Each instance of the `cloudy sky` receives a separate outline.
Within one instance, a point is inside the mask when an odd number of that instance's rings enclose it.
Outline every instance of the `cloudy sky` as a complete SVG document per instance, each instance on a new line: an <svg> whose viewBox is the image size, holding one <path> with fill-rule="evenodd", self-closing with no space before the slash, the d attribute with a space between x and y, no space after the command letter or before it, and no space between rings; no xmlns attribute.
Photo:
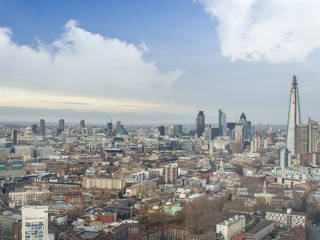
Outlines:
<svg viewBox="0 0 320 240"><path fill-rule="evenodd" d="M41 117L53 122L62 117L71 122L76 122L83 118L89 122L104 123L107 119L120 120L126 123L193 123L198 110L205 110L207 123L216 123L219 107L226 112L228 121L235 121L243 111L255 124L285 124L287 116L291 76L294 72L298 78L303 119L312 118L320 121L320 113L317 109L320 102L320 50L320 20L318 16L319 0L309 0L307 5L303 0L149 0L100 1L70 0L42 1L30 0L26 1L0 0L0 121L37 121Z"/></svg>

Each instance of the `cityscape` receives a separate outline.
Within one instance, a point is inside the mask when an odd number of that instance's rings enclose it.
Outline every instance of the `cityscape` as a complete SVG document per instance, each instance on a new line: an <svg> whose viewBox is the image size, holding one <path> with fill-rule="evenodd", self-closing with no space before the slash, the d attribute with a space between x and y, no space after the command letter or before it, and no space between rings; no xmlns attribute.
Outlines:
<svg viewBox="0 0 320 240"><path fill-rule="evenodd" d="M297 0L281 3L256 1L214 0L108 1L90 1L24 2L0 0L0 240L241 240L320 240L320 148L318 99L319 95L318 42L319 23L314 23L320 4L313 1L309 8ZM55 29L65 23L62 33ZM30 40L31 34L36 40Z"/></svg>
<svg viewBox="0 0 320 240"><path fill-rule="evenodd" d="M109 121L104 127L87 126L85 120L80 120L78 125L70 125L61 118L56 125L46 126L45 118L32 125L1 125L1 159L0 172L2 192L1 205L2 213L0 218L2 239L200 239L289 239L305 237L307 233L319 237L316 225L320 219L318 181L320 181L318 123L309 118L307 123L302 122L297 78L294 74L290 88L287 128L259 127L247 119L246 114L242 112L237 122L229 122L227 114L219 108L217 124L208 124L202 109L195 115L195 126L187 129L179 123L171 126L127 126L120 121Z"/></svg>

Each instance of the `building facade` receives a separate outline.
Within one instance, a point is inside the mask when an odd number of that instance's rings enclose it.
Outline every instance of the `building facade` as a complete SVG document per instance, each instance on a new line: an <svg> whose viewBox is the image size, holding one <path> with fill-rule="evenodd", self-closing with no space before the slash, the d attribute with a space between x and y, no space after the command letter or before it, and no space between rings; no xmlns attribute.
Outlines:
<svg viewBox="0 0 320 240"><path fill-rule="evenodd" d="M44 240L48 239L48 207L46 206L27 206L22 208L22 240Z"/></svg>
<svg viewBox="0 0 320 240"><path fill-rule="evenodd" d="M245 225L245 216L241 215L237 215L235 216L230 218L216 225L216 228L217 234L222 234L225 240L229 240L234 236L244 231Z"/></svg>

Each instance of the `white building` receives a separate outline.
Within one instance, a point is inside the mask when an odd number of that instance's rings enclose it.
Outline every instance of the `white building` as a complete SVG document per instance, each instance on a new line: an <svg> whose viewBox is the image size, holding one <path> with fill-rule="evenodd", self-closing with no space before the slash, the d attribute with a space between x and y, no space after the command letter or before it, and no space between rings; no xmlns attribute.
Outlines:
<svg viewBox="0 0 320 240"><path fill-rule="evenodd" d="M22 240L44 240L49 239L48 234L48 207L46 206L26 206L22 208Z"/></svg>
<svg viewBox="0 0 320 240"><path fill-rule="evenodd" d="M241 215L242 216L237 215L235 216L230 218L216 225L216 232L223 235L225 240L229 240L234 236L244 231L245 225L245 216Z"/></svg>
<svg viewBox="0 0 320 240"><path fill-rule="evenodd" d="M291 209L287 209L287 213L271 212L267 212L266 215L266 220L271 221L278 225L283 226L291 227L292 228L296 227L300 225L305 228L306 222L306 216L303 214L293 214Z"/></svg>
<svg viewBox="0 0 320 240"><path fill-rule="evenodd" d="M49 191L42 191L26 190L28 191L10 192L9 195L9 199L10 199L9 203L9 207L13 208L16 207L24 206L30 204L40 202L48 198L49 196Z"/></svg>

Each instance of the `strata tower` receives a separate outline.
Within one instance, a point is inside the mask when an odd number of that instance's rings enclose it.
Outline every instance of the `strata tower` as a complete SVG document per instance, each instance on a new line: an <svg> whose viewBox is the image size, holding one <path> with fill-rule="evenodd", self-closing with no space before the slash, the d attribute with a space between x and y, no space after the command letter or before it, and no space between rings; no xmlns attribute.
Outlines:
<svg viewBox="0 0 320 240"><path fill-rule="evenodd" d="M296 138L295 133L295 126L301 124L302 124L301 119L300 104L296 77L294 74L292 78L292 83L290 95L289 110L288 114L287 129L287 134L286 147L290 153L290 154L294 156L296 155L295 148L295 142Z"/></svg>

